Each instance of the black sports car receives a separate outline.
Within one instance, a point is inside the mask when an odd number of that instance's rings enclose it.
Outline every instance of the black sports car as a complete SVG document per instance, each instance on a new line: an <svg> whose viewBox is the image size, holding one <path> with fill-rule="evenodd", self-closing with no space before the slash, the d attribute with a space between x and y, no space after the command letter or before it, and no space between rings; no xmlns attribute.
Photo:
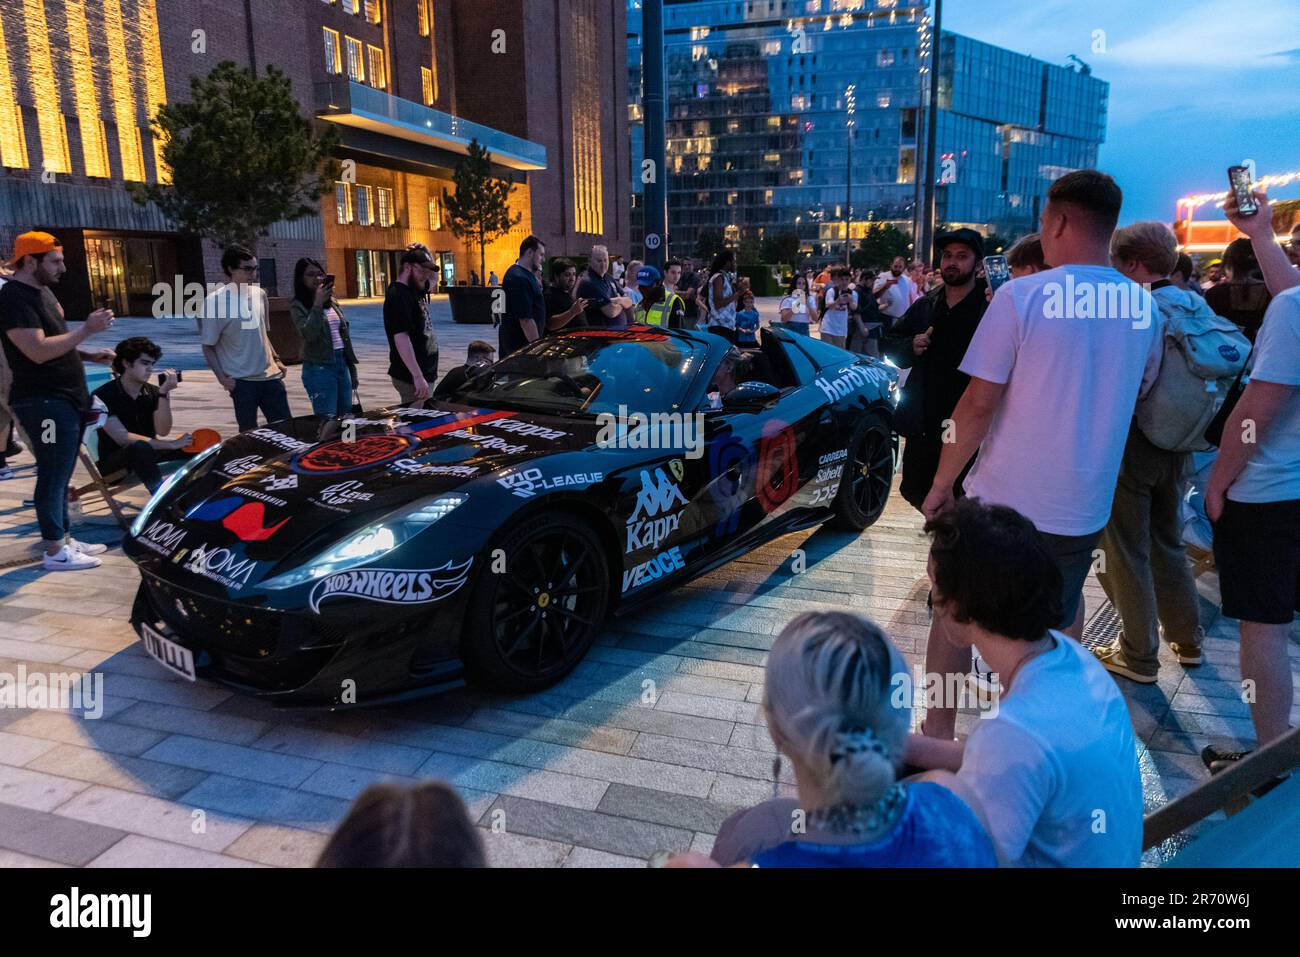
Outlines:
<svg viewBox="0 0 1300 957"><path fill-rule="evenodd" d="M324 706L366 704L416 695L468 678L502 690L536 690L559 680L584 656L606 616L737 557L763 541L831 519L861 531L880 515L889 491L895 459L891 427L898 377L890 366L787 331L765 332L761 351L745 356L714 334L636 326L624 331L587 330L543 338L472 377L450 400L432 400L429 408L389 408L341 418L301 417L243 433L196 457L167 481L134 523L123 547L143 573L131 620L154 658L187 678L206 677L287 703Z"/></svg>

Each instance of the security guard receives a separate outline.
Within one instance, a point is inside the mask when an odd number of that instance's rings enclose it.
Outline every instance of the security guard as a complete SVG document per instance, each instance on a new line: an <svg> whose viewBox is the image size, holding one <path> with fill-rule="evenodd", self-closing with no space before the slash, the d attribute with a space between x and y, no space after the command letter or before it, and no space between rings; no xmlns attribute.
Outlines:
<svg viewBox="0 0 1300 957"><path fill-rule="evenodd" d="M684 328L686 324L685 305L680 296L665 289L661 272L655 266L645 265L638 271L636 279L642 298L634 310L635 322L669 328Z"/></svg>

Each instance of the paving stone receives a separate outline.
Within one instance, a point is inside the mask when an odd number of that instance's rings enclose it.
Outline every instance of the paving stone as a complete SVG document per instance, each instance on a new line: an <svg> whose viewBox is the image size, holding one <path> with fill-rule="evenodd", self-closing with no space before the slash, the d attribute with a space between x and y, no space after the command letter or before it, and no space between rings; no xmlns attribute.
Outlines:
<svg viewBox="0 0 1300 957"><path fill-rule="evenodd" d="M313 867L328 840L328 835L298 828L272 824L259 824L251 827L224 851L225 855L276 867Z"/></svg>
<svg viewBox="0 0 1300 957"><path fill-rule="evenodd" d="M130 835L89 863L88 867L121 869L128 868L161 868L262 867L258 863L169 842L136 835Z"/></svg>
<svg viewBox="0 0 1300 957"><path fill-rule="evenodd" d="M723 720L757 724L761 722L761 708L756 702L730 700L673 691L666 691L659 695L655 708L660 710ZM749 694L748 686L745 693Z"/></svg>
<svg viewBox="0 0 1300 957"><path fill-rule="evenodd" d="M32 868L57 868L68 866L53 861L8 850L0 849L0 868L7 869Z"/></svg>
<svg viewBox="0 0 1300 957"><path fill-rule="evenodd" d="M85 783L45 773L0 765L0 802L40 811L53 810L87 787Z"/></svg>
<svg viewBox="0 0 1300 957"><path fill-rule="evenodd" d="M57 809L60 816L183 845L188 848L219 851L231 843L254 823L219 813L214 809L187 804L182 800L171 801L109 787L95 785L88 788ZM194 811L204 811L203 816L196 815Z"/></svg>
<svg viewBox="0 0 1300 957"><path fill-rule="evenodd" d="M510 735L586 749L626 754L636 738L636 731L605 727L559 718L541 718L509 710L482 708L475 712L465 723L464 727L505 735Z"/></svg>
<svg viewBox="0 0 1300 957"><path fill-rule="evenodd" d="M324 764L298 786L298 790L351 801L372 784L384 782L411 785L418 783L419 779L413 776L396 775L367 768L361 768L335 764Z"/></svg>
<svg viewBox="0 0 1300 957"><path fill-rule="evenodd" d="M233 744L248 745L266 733L268 727L265 722L242 718L214 711L206 711L142 701L116 716L115 720L122 724L148 729L156 729L160 739L167 734L181 734Z"/></svg>
<svg viewBox="0 0 1300 957"><path fill-rule="evenodd" d="M646 861L639 859L578 846L575 846L563 863L564 868L643 868L647 866Z"/></svg>
<svg viewBox="0 0 1300 957"><path fill-rule="evenodd" d="M211 775L179 799L180 804L204 809L210 816L214 811L230 817L272 823L327 833L331 833L345 815L349 805L347 801L304 792L300 790L252 782L223 775Z"/></svg>
<svg viewBox="0 0 1300 957"><path fill-rule="evenodd" d="M722 822L741 807L734 805L724 805L709 800L620 784L611 784L596 809L604 813L671 826L716 833Z"/></svg>
<svg viewBox="0 0 1300 957"><path fill-rule="evenodd" d="M529 868L562 866L574 848L570 845L505 831L494 832L487 828L479 828L489 866L496 869L523 867Z"/></svg>
<svg viewBox="0 0 1300 957"><path fill-rule="evenodd" d="M420 776L441 779L457 787L527 798L549 803L594 810L610 785L604 781L456 755L435 754L419 769Z"/></svg>
<svg viewBox="0 0 1300 957"><path fill-rule="evenodd" d="M642 733L631 751L631 757L640 757L668 764L679 765L770 781L772 776L773 755L737 747L718 748L686 740ZM782 768L782 780L794 781L793 771L788 762L784 762Z"/></svg>
<svg viewBox="0 0 1300 957"><path fill-rule="evenodd" d="M520 798L501 796L494 804L491 811L504 810L505 829L510 833L542 838L563 845L580 844L585 847L646 859L659 850L680 850L688 847L693 835L691 831L617 817L596 812L545 804Z"/></svg>
<svg viewBox="0 0 1300 957"><path fill-rule="evenodd" d="M0 731L0 764L20 767L28 764L42 754L57 747L56 742Z"/></svg>
<svg viewBox="0 0 1300 957"><path fill-rule="evenodd" d="M31 856L62 865L83 866L125 836L125 831L61 817L50 813L0 802L0 847L8 852ZM14 866L4 863L3 854L0 854L0 866Z"/></svg>
<svg viewBox="0 0 1300 957"><path fill-rule="evenodd" d="M72 714L53 711L29 712L20 720L9 727L9 732L90 748L113 754L140 755L166 737L161 732L123 725L114 720L88 720ZM128 711L135 702L128 702L121 712Z"/></svg>
<svg viewBox="0 0 1300 957"><path fill-rule="evenodd" d="M63 777L166 798L175 798L192 788L207 776L207 772L121 755L111 755L87 748L50 743L53 749L27 764L26 768Z"/></svg>
<svg viewBox="0 0 1300 957"><path fill-rule="evenodd" d="M291 787L298 785L320 766L321 762L181 735L172 735L142 755L150 759L267 783Z"/></svg>
<svg viewBox="0 0 1300 957"><path fill-rule="evenodd" d="M331 763L352 765L395 774L412 774L429 756L430 752L425 749L356 738L321 731L282 726L271 729L252 744L256 749L298 756Z"/></svg>

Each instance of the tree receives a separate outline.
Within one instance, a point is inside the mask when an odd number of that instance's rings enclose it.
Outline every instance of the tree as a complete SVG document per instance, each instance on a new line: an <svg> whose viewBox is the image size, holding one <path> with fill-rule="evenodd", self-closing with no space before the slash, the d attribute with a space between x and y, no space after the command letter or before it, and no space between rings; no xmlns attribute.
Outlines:
<svg viewBox="0 0 1300 957"><path fill-rule="evenodd" d="M891 223L872 223L868 228L866 236L860 241L859 246L851 255L851 264L855 267L886 268L896 256L909 257L909 236Z"/></svg>
<svg viewBox="0 0 1300 957"><path fill-rule="evenodd" d="M712 259L718 252L725 248L725 237L721 230L711 227L705 227L699 231L693 253L694 257L708 261Z"/></svg>
<svg viewBox="0 0 1300 957"><path fill-rule="evenodd" d="M327 183L338 177L338 163L330 158L338 142L337 130L329 129L317 134L299 108L286 75L271 65L263 78L229 61L222 61L205 77L191 78L191 100L160 105L151 125L163 142L162 160L170 172L170 183L126 184L134 201L142 205L151 201L183 231L209 239L222 246L239 244L255 250L257 240L274 222L295 220L316 212Z"/></svg>
<svg viewBox="0 0 1300 957"><path fill-rule="evenodd" d="M478 247L480 256L480 274L486 284L485 249L489 242L507 233L522 220L522 214L511 214L509 199L515 188L511 184L493 175L488 150L473 139L469 145L467 155L458 161L454 174L455 193L443 191L444 204L452 232L460 239L472 239Z"/></svg>
<svg viewBox="0 0 1300 957"><path fill-rule="evenodd" d="M757 265L761 263L762 244L758 237L756 230L744 230L737 248L737 260L739 265Z"/></svg>
<svg viewBox="0 0 1300 957"><path fill-rule="evenodd" d="M787 231L763 239L761 257L763 262L773 264L796 264L799 258L800 250L800 241L796 233Z"/></svg>

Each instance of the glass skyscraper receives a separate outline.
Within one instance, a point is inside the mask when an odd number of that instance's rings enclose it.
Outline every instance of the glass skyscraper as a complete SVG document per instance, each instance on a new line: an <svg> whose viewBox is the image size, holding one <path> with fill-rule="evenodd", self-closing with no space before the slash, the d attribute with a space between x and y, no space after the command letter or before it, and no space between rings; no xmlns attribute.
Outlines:
<svg viewBox="0 0 1300 957"><path fill-rule="evenodd" d="M927 5L898 0L665 0L669 252L690 255L701 229L719 229L731 244L794 232L805 255L843 258L846 223L852 240L864 236L871 222L891 222L910 230L920 193L917 178L924 162L925 85L932 49ZM1104 136L1108 85L1082 67L1059 66L945 31L938 45L939 110L936 131L936 217L939 222L969 225L1008 236L1033 229L1050 181L1069 169L1092 166ZM628 3L628 49L634 245L639 245L642 156L640 1Z"/></svg>

